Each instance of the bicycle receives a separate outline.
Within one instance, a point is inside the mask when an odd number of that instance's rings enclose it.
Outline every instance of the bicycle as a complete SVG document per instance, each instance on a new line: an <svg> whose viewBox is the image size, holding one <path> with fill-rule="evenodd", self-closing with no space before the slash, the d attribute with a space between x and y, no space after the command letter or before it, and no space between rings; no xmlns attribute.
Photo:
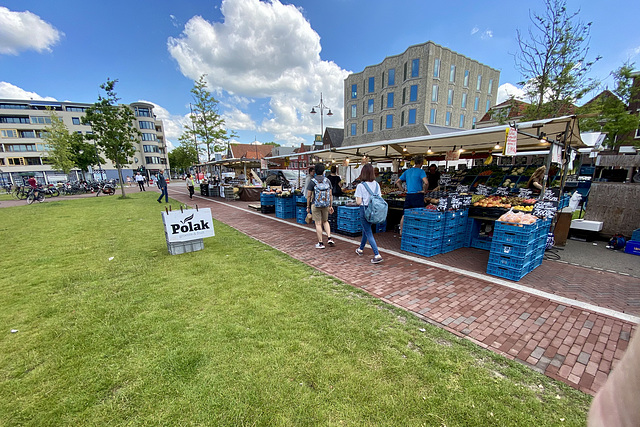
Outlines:
<svg viewBox="0 0 640 427"><path fill-rule="evenodd" d="M26 199L27 200L27 204L31 204L35 201L37 201L41 203L45 200L45 191L39 188L33 188L29 193Z"/></svg>

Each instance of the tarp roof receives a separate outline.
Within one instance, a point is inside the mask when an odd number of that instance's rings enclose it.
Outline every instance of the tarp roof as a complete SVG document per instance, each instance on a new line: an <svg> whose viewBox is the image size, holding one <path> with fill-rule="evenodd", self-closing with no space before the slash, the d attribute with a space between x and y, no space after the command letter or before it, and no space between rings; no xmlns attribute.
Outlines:
<svg viewBox="0 0 640 427"><path fill-rule="evenodd" d="M487 152L501 152L504 145L507 125L501 125L492 127L400 139L388 140L356 145L339 147L309 152L303 154L316 156L320 159L340 161L347 159L354 160L367 156L373 161L417 155L435 156L444 154L448 151L462 148L466 151ZM575 115L520 123L517 124L518 130L532 135L518 134L517 151L534 151L549 148L549 143L541 143L537 136L544 132L548 140L555 140L567 131L568 142L572 148L582 148L587 146L581 141L578 123ZM288 157L296 157L296 155L267 157L269 159ZM500 145L501 149L495 149L495 145Z"/></svg>

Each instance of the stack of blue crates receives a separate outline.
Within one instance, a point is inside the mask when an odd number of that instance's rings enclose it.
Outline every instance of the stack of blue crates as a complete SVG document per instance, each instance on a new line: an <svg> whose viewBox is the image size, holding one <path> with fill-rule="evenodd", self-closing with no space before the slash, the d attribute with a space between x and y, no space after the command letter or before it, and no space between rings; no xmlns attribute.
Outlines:
<svg viewBox="0 0 640 427"><path fill-rule="evenodd" d="M558 204L558 210L562 209L569 206L569 204L571 196L570 194L563 194L561 198L559 199Z"/></svg>
<svg viewBox="0 0 640 427"><path fill-rule="evenodd" d="M427 257L430 257L441 253L443 239L445 228L445 221L444 214L438 211L426 209L407 209L405 212L402 231L401 246L402 250Z"/></svg>
<svg viewBox="0 0 640 427"><path fill-rule="evenodd" d="M496 221L494 231L492 244L486 273L518 282L523 277L541 264L544 254L546 243L547 231L549 230L550 220L539 220L532 224L513 224Z"/></svg>
<svg viewBox="0 0 640 427"><path fill-rule="evenodd" d="M276 197L275 202L275 209L276 217L281 219L296 218L296 211L295 198L290 196L291 197Z"/></svg>
<svg viewBox="0 0 640 427"><path fill-rule="evenodd" d="M360 217L359 206L338 206L337 223L337 232L346 235L355 236L362 233L362 227Z"/></svg>
<svg viewBox="0 0 640 427"><path fill-rule="evenodd" d="M372 224L372 229L373 233L378 233L385 232L386 230L387 221L386 220L382 223L376 224Z"/></svg>
<svg viewBox="0 0 640 427"><path fill-rule="evenodd" d="M275 194L269 194L261 193L260 198L261 208L261 212L266 214L267 213L274 213L275 211L275 203L276 199Z"/></svg>
<svg viewBox="0 0 640 427"><path fill-rule="evenodd" d="M442 245L441 252L445 253L464 247L466 242L467 230L468 209L463 209L459 210L444 212L444 230L442 240Z"/></svg>
<svg viewBox="0 0 640 427"><path fill-rule="evenodd" d="M305 219L307 214L306 209L306 199L304 196L298 195L296 197L295 195L296 211L296 222L300 224L304 224L306 223Z"/></svg>

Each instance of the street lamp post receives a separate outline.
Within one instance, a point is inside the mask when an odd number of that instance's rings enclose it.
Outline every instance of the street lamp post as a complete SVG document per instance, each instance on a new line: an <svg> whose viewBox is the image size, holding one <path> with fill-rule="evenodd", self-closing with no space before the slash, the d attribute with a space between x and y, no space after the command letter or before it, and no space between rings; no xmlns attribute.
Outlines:
<svg viewBox="0 0 640 427"><path fill-rule="evenodd" d="M323 101L322 91L321 93L321 97L320 102L318 105L314 106L310 112L311 114L315 114L317 113L315 109L318 108L320 109L321 119L321 138L323 138L324 130L323 118L325 109L328 110L327 116L332 116L333 114L330 108L325 105Z"/></svg>

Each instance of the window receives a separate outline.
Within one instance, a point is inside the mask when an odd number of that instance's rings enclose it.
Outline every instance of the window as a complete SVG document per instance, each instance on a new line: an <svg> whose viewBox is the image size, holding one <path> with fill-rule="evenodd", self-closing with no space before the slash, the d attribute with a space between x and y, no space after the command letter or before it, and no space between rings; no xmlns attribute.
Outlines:
<svg viewBox="0 0 640 427"><path fill-rule="evenodd" d="M29 106L25 104L6 104L2 103L1 105L0 103L0 109L29 109Z"/></svg>
<svg viewBox="0 0 640 427"><path fill-rule="evenodd" d="M17 152L32 151L36 151L36 145L34 144L7 144L6 143L5 148L7 152Z"/></svg>
<svg viewBox="0 0 640 427"><path fill-rule="evenodd" d="M15 123L28 124L30 123L29 118L30 117L22 116L3 116L5 117L0 117L0 123Z"/></svg>
<svg viewBox="0 0 640 427"><path fill-rule="evenodd" d="M143 145L143 148L144 152L160 152L159 149L159 147L154 145Z"/></svg>
<svg viewBox="0 0 640 427"><path fill-rule="evenodd" d="M386 127L387 129L391 129L393 126L393 116L392 114L388 114L387 116L386 114Z"/></svg>
<svg viewBox="0 0 640 427"><path fill-rule="evenodd" d="M356 99L357 97L357 84L352 84L351 89L351 97L352 99Z"/></svg>
<svg viewBox="0 0 640 427"><path fill-rule="evenodd" d="M474 106L474 111L478 111L479 107L479 97L475 97Z"/></svg>
<svg viewBox="0 0 640 427"><path fill-rule="evenodd" d="M390 92L387 96L387 108L394 108L394 92Z"/></svg>
<svg viewBox="0 0 640 427"><path fill-rule="evenodd" d="M434 66L433 77L435 78L439 78L440 60L441 59L436 58L434 61Z"/></svg>
<svg viewBox="0 0 640 427"><path fill-rule="evenodd" d="M488 94L491 94L492 90L493 83L493 79L491 79L489 80L488 89Z"/></svg>
<svg viewBox="0 0 640 427"><path fill-rule="evenodd" d="M373 99L369 99L368 102L367 112L369 113L373 113L374 111L374 101Z"/></svg>
<svg viewBox="0 0 640 427"><path fill-rule="evenodd" d="M446 126L450 126L451 122L451 112L449 111L446 112L445 120L445 124Z"/></svg>
<svg viewBox="0 0 640 427"><path fill-rule="evenodd" d="M452 105L453 103L453 89L449 88L451 89L448 89L447 104L448 105Z"/></svg>
<svg viewBox="0 0 640 427"><path fill-rule="evenodd" d="M31 117L31 123L34 124L51 124L51 118L48 116L38 116L36 117ZM25 122L21 121L20 123L27 123L29 122Z"/></svg>
<svg viewBox="0 0 640 427"><path fill-rule="evenodd" d="M384 128L383 125L383 116L381 116L380 119L379 129L382 130Z"/></svg>
<svg viewBox="0 0 640 427"><path fill-rule="evenodd" d="M25 164L24 159L25 158L19 157L9 157L8 159L7 157L8 165L16 165L16 166Z"/></svg>
<svg viewBox="0 0 640 427"><path fill-rule="evenodd" d="M475 129L476 127L477 117L473 117L472 122L472 129Z"/></svg>
<svg viewBox="0 0 640 427"><path fill-rule="evenodd" d="M395 68L393 68L388 70L388 86L392 86L395 85Z"/></svg>
<svg viewBox="0 0 640 427"><path fill-rule="evenodd" d="M415 124L416 122L416 109L410 109L409 112L408 120L408 124Z"/></svg>
<svg viewBox="0 0 640 427"><path fill-rule="evenodd" d="M461 108L466 108L467 98L467 93L463 93L462 95Z"/></svg>
<svg viewBox="0 0 640 427"><path fill-rule="evenodd" d="M383 70L381 78L381 88L384 88L385 82L385 73Z"/></svg>
<svg viewBox="0 0 640 427"><path fill-rule="evenodd" d="M490 102L491 102L489 98L486 102L486 105L485 112L489 111L490 107Z"/></svg>
<svg viewBox="0 0 640 427"><path fill-rule="evenodd" d="M80 119L77 117L72 117L72 124L75 125L80 125Z"/></svg>
<svg viewBox="0 0 640 427"><path fill-rule="evenodd" d="M34 130L27 130L25 131L20 131L18 132L20 138L36 138L36 131Z"/></svg>
<svg viewBox="0 0 640 427"><path fill-rule="evenodd" d="M145 141L153 141L157 140L157 138L155 134L151 133L142 133L142 140Z"/></svg>
<svg viewBox="0 0 640 427"><path fill-rule="evenodd" d="M433 107L430 111L430 118L429 123L431 124L435 124L436 122L436 109L433 109Z"/></svg>
<svg viewBox="0 0 640 427"><path fill-rule="evenodd" d="M419 75L419 71L420 59L418 58L412 60L411 77L418 77Z"/></svg>
<svg viewBox="0 0 640 427"><path fill-rule="evenodd" d="M405 61L403 68L403 81L406 81L407 79L407 64Z"/></svg>
<svg viewBox="0 0 640 427"><path fill-rule="evenodd" d="M454 82L455 81L456 67L455 65L451 65L450 70L449 80L450 82Z"/></svg>
<svg viewBox="0 0 640 427"><path fill-rule="evenodd" d="M18 133L17 130L13 129L3 129L1 130L0 131L0 136L3 138L16 138L18 137Z"/></svg>
<svg viewBox="0 0 640 427"><path fill-rule="evenodd" d="M464 127L465 119L465 118L464 114L461 114L460 117L459 127L462 128Z"/></svg>
<svg viewBox="0 0 640 427"><path fill-rule="evenodd" d="M380 100L380 110L383 110L384 108L384 95L381 95Z"/></svg>
<svg viewBox="0 0 640 427"><path fill-rule="evenodd" d="M24 160L26 165L42 165L41 159L38 157L25 157Z"/></svg>
<svg viewBox="0 0 640 427"><path fill-rule="evenodd" d="M85 112L86 110L86 108L82 107L66 106L65 109L69 112Z"/></svg>
<svg viewBox="0 0 640 427"><path fill-rule="evenodd" d="M410 90L410 102L414 102L417 101L418 93L418 86L416 85L411 85Z"/></svg>
<svg viewBox="0 0 640 427"><path fill-rule="evenodd" d="M351 118L356 118L357 116L357 106L356 104L352 104L351 107Z"/></svg>
<svg viewBox="0 0 640 427"><path fill-rule="evenodd" d="M155 126L154 122L148 121L140 121L139 124L140 129L148 129L155 130Z"/></svg>
<svg viewBox="0 0 640 427"><path fill-rule="evenodd" d="M164 159L154 156L146 156L145 159L146 163L149 164L162 164L164 163Z"/></svg>
<svg viewBox="0 0 640 427"><path fill-rule="evenodd" d="M463 84L464 87L468 87L469 81L469 77L470 73L469 70L465 70Z"/></svg>
<svg viewBox="0 0 640 427"><path fill-rule="evenodd" d="M368 92L371 93L375 91L375 77L369 77L368 82Z"/></svg>
<svg viewBox="0 0 640 427"><path fill-rule="evenodd" d="M401 127L404 126L405 122L405 114L404 110L401 114Z"/></svg>
<svg viewBox="0 0 640 427"><path fill-rule="evenodd" d="M139 117L151 117L151 113L149 108L141 107L135 107L135 115Z"/></svg>
<svg viewBox="0 0 640 427"><path fill-rule="evenodd" d="M402 97L402 104L405 104L406 102L406 88L403 88Z"/></svg>
<svg viewBox="0 0 640 427"><path fill-rule="evenodd" d="M367 132L369 133L373 132L373 119L368 119L367 122Z"/></svg>
<svg viewBox="0 0 640 427"><path fill-rule="evenodd" d="M477 81L476 90L480 91L481 90L482 76L480 75L478 75Z"/></svg>
<svg viewBox="0 0 640 427"><path fill-rule="evenodd" d="M438 85L435 85L435 83L432 87L432 94L431 101L433 102L437 102L438 100Z"/></svg>
<svg viewBox="0 0 640 427"><path fill-rule="evenodd" d="M354 123L352 124L351 125L351 131L350 135L352 136L356 136L356 132L357 128L356 130L357 127L355 123Z"/></svg>

